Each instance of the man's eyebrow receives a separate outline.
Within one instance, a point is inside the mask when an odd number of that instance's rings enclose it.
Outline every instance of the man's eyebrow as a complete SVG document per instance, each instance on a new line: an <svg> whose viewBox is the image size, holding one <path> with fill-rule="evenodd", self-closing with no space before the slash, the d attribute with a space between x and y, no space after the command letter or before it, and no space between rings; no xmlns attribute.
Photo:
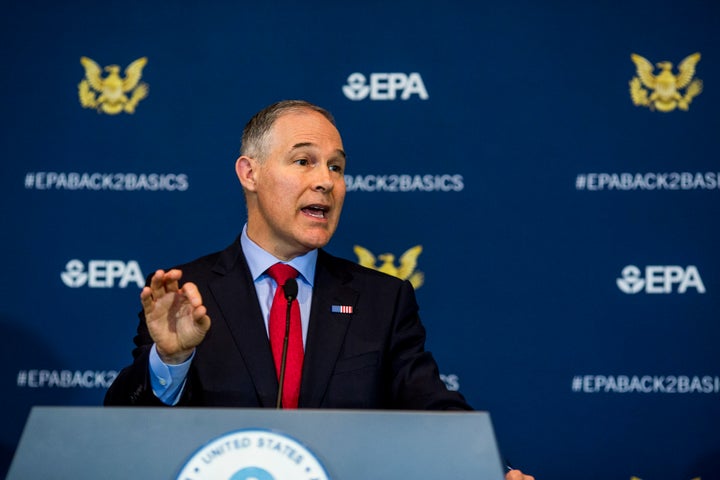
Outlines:
<svg viewBox="0 0 720 480"><path fill-rule="evenodd" d="M307 147L316 147L316 144L315 144L311 142L302 142L300 143L294 144L291 149L291 151ZM345 152L341 149L336 149L336 152L345 159L347 156Z"/></svg>

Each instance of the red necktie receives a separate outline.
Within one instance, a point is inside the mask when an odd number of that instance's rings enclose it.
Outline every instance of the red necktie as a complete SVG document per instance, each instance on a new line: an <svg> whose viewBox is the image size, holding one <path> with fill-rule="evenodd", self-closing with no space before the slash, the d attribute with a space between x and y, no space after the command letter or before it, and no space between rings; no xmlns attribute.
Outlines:
<svg viewBox="0 0 720 480"><path fill-rule="evenodd" d="M268 273L276 282L277 286L270 312L269 323L269 338L277 375L279 380L281 368L283 345L285 336L286 324L287 300L282 288L288 279L298 277L298 271L286 264L278 263L268 268ZM291 307L289 336L282 399L282 408L297 408L299 395L303 360L303 347L299 303L293 300Z"/></svg>

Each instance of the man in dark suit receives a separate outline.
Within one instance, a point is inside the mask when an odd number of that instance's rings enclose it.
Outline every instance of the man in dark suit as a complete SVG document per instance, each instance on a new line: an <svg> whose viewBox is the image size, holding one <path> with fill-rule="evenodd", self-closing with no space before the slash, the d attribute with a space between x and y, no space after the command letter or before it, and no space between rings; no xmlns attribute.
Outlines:
<svg viewBox="0 0 720 480"><path fill-rule="evenodd" d="M241 153L235 169L245 194L249 219L237 241L226 249L170 270L157 270L141 293L142 310L132 365L122 370L106 394L105 405L177 405L257 407L273 407L277 404L280 372L278 357L273 357L272 314L275 290L284 286L273 278L271 268L276 264L290 265L297 276L298 322L290 336L300 342L298 393L285 407L467 410L471 408L459 393L446 390L433 357L424 350L425 332L419 318L414 292L409 283L332 256L320 249L328 243L337 226L345 195L344 170L346 159L342 140L328 111L303 101L281 101L256 114L244 129ZM512 471L507 478L524 478L520 472Z"/></svg>

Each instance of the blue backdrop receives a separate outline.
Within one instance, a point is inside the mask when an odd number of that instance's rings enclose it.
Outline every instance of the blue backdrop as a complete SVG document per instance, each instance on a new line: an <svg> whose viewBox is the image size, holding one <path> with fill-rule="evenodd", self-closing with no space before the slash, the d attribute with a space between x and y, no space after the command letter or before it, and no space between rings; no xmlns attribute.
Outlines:
<svg viewBox="0 0 720 480"><path fill-rule="evenodd" d="M242 193L233 171L243 125L254 112L279 99L304 98L334 112L348 155L346 212L328 251L358 261L356 245L372 253L385 270L395 271L404 253L417 246L418 295L432 350L449 388L459 388L476 408L490 410L503 455L539 478L665 479L720 478L719 240L720 186L720 5L706 0L606 2L458 1L336 2L55 2L5 1L0 22L2 117L1 140L3 209L1 301L2 469L6 469L32 405L98 405L116 372L130 361L140 286L146 274L223 248L238 235L245 217Z"/></svg>

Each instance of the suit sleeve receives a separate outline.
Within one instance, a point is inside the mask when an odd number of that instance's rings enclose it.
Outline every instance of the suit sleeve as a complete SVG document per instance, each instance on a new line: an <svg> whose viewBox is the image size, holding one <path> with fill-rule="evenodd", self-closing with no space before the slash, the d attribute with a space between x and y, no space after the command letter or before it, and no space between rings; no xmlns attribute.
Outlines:
<svg viewBox="0 0 720 480"><path fill-rule="evenodd" d="M413 289L410 283L405 281L399 290L394 312L393 327L389 346L392 372L391 393L397 408L417 410L472 410L460 393L448 390L440 377L438 366L431 353L425 350L426 333L418 314L418 307Z"/></svg>

